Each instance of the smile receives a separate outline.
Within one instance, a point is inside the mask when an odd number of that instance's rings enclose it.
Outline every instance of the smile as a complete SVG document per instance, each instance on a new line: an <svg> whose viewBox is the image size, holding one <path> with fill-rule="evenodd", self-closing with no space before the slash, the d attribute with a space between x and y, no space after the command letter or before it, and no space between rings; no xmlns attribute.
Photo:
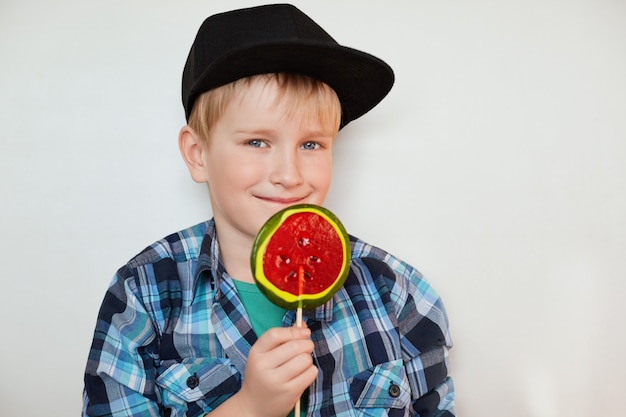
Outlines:
<svg viewBox="0 0 626 417"><path fill-rule="evenodd" d="M274 197L257 197L262 200L273 203L280 204L294 204L299 202L305 199L307 197L292 197L288 198Z"/></svg>

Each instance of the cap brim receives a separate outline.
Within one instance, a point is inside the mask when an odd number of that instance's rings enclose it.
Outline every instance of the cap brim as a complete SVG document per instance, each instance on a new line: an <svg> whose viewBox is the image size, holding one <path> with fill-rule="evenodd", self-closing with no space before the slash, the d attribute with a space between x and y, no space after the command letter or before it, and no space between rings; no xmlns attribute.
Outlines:
<svg viewBox="0 0 626 417"><path fill-rule="evenodd" d="M295 43L286 42L248 46L231 52L212 62L198 78L196 83L190 87L186 105L188 118L192 105L198 96L206 91L242 78L258 74L279 72L304 74L325 82L337 93L342 107L341 127L363 115L379 103L389 92L394 82L394 72L385 62L370 54L344 46L313 43L306 44L299 40Z"/></svg>

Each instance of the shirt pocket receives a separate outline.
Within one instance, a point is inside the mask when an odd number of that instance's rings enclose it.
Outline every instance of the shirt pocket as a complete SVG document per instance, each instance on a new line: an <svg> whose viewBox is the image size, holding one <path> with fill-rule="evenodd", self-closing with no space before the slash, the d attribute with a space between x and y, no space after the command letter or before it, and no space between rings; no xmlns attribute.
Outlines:
<svg viewBox="0 0 626 417"><path fill-rule="evenodd" d="M389 409L402 409L409 410L411 397L410 388L402 360L398 359L390 362L386 362L364 371L356 375L352 380L350 384L350 396L355 408L360 409L372 408Z"/></svg>
<svg viewBox="0 0 626 417"><path fill-rule="evenodd" d="M241 378L239 373L228 358L188 358L166 367L156 380L156 384L160 387L163 403L176 409L194 403L203 409L213 409L239 390Z"/></svg>

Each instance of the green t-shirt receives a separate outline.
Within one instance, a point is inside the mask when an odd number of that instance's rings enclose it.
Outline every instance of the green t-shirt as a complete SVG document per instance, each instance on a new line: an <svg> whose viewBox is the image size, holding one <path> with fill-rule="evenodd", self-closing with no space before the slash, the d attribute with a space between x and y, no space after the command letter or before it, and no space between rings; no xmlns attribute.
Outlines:
<svg viewBox="0 0 626 417"><path fill-rule="evenodd" d="M264 332L273 327L282 327L283 318L286 312L286 310L274 304L270 301L261 293L256 284L233 280L235 287L250 320L253 329L257 337L261 336Z"/></svg>
<svg viewBox="0 0 626 417"><path fill-rule="evenodd" d="M286 312L286 310L274 304L270 301L261 293L256 284L233 280L235 287L250 320L252 328L258 337L272 327L282 327L283 318ZM301 417L306 416L306 394L302 397ZM292 410L287 417L294 417L294 411Z"/></svg>

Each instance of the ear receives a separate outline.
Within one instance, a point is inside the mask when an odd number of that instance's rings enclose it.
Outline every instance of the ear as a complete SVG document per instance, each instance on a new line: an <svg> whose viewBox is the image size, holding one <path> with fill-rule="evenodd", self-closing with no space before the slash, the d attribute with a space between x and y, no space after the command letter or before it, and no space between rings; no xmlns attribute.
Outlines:
<svg viewBox="0 0 626 417"><path fill-rule="evenodd" d="M198 134L189 126L187 124L181 128L179 135L179 148L182 156L188 168L193 180L199 183L207 182L207 174L206 163L204 158L205 146Z"/></svg>

